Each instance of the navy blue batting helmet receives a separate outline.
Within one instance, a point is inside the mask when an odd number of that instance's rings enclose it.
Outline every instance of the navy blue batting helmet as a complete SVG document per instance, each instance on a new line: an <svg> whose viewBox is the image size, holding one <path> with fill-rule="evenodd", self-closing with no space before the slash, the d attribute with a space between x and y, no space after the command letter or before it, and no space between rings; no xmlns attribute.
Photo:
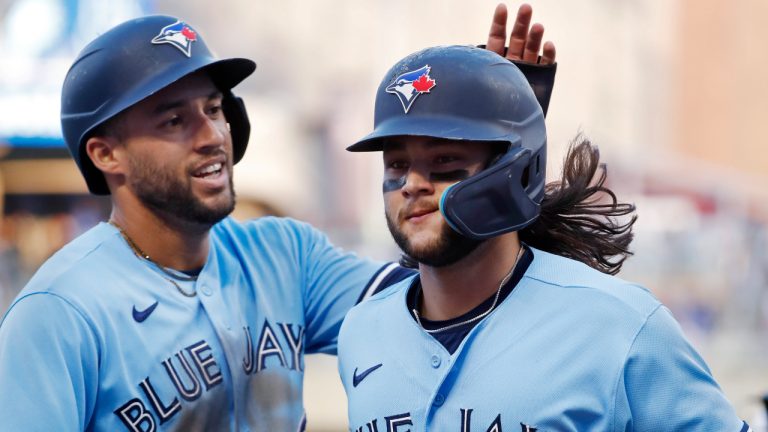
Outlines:
<svg viewBox="0 0 768 432"><path fill-rule="evenodd" d="M224 95L222 107L230 127L233 143L234 163L243 157L250 133L250 124L242 100L232 94L231 89L252 73L257 67L252 60L241 58L217 59L208 48L199 34L188 24L174 17L157 15L133 19L117 26L96 38L80 52L67 74L63 85L61 104L61 122L64 139L91 192L100 195L110 194L102 173L92 163L85 150L85 142L98 126L130 107L193 72L204 70Z"/></svg>
<svg viewBox="0 0 768 432"><path fill-rule="evenodd" d="M517 67L508 60L488 50L467 46L440 46L426 49L407 56L389 70L377 90L373 132L348 148L349 151L381 151L387 138L402 136L420 136L467 141L500 142L508 144L506 152L481 172L446 189L440 200L441 211L449 225L461 234L471 238L482 239L521 229L533 222L540 213L540 204L544 196L546 151L546 132L543 112L527 80Z"/></svg>

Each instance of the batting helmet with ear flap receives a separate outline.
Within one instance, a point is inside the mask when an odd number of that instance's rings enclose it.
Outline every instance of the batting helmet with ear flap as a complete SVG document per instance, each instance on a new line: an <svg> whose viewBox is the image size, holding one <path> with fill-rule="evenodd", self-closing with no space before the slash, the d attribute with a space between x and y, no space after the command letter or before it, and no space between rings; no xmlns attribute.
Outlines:
<svg viewBox="0 0 768 432"><path fill-rule="evenodd" d="M349 151L382 151L387 138L402 136L420 136L472 142L500 142L508 144L506 152L482 171L447 188L440 199L440 209L446 220L453 229L470 238L483 239L524 228L536 219L540 212L540 204L544 196L546 151L546 131L543 112L527 80L517 67L508 60L485 49L467 46L440 46L426 49L407 56L389 70L378 88L376 96L373 132L348 148Z"/></svg>
<svg viewBox="0 0 768 432"><path fill-rule="evenodd" d="M188 24L174 17L156 15L131 20L117 26L96 38L80 52L67 74L63 85L61 104L61 122L64 139L91 192L100 195L110 194L103 175L92 163L85 150L85 143L97 127L135 104L188 75L200 71L205 71L223 95L222 107L230 127L233 144L234 162L239 161L244 154L250 133L250 125L243 101L232 94L231 89L252 73L257 66L252 60L241 58L217 59L208 48L200 35Z"/></svg>

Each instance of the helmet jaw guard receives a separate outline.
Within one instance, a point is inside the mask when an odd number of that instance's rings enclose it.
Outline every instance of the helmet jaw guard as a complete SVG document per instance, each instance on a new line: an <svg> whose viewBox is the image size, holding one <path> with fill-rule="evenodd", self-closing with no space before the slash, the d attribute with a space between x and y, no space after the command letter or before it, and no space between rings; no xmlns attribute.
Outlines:
<svg viewBox="0 0 768 432"><path fill-rule="evenodd" d="M229 125L233 146L233 162L236 163L240 161L244 155L250 135L251 127L244 102L241 98L236 96L228 89L224 94L222 101L222 109Z"/></svg>
<svg viewBox="0 0 768 432"><path fill-rule="evenodd" d="M231 93L231 89L252 73L256 66L253 61L242 58L217 59L206 46L201 36L188 25L173 17L156 15L131 20L117 26L96 38L81 51L67 73L62 89L61 110L61 122L64 139L91 192L98 195L106 195L110 193L103 175L92 163L85 150L85 141L98 126L134 105L186 76L203 70L223 94L223 109L231 129L234 162L239 161L244 154L250 132L250 124L242 101Z"/></svg>
<svg viewBox="0 0 768 432"><path fill-rule="evenodd" d="M440 200L440 209L448 224L462 235L475 239L485 239L521 229L533 222L540 213L540 204L544 196L546 156L546 131L543 112L526 78L510 61L484 49L466 46L445 46L425 49L401 60L389 71L380 85L376 97L374 131L347 149L351 151L381 151L387 138L401 136L422 136L472 142L484 141L508 143L507 151L483 171L446 189ZM402 97L386 91L400 81L407 85L410 71L422 70L428 65L425 80L434 80L433 85L410 101L407 109Z"/></svg>
<svg viewBox="0 0 768 432"><path fill-rule="evenodd" d="M545 158L545 148L534 156L529 149L516 147L503 155L501 159L485 170L465 180L449 186L443 193L440 200L440 209L447 223L456 231L467 237L479 240L491 238L508 232L520 230L534 221L540 213L540 203L544 194L544 186L542 166Z"/></svg>

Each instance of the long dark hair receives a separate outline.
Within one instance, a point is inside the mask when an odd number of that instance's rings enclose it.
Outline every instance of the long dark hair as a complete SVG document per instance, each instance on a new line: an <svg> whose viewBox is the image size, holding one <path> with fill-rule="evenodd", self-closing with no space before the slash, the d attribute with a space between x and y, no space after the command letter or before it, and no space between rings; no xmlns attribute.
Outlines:
<svg viewBox="0 0 768 432"><path fill-rule="evenodd" d="M629 246L633 238L632 228L637 218L634 204L619 203L614 192L605 186L607 172L605 164L600 163L599 149L580 133L571 142L565 158L561 179L546 184L540 215L532 224L518 232L521 241L535 248L582 262L599 271L613 275L619 272L625 260L632 255ZM401 254L400 265L411 268L418 268L418 263L406 254Z"/></svg>
<svg viewBox="0 0 768 432"><path fill-rule="evenodd" d="M624 262L632 253L628 248L633 238L632 228L637 218L633 204L619 202L614 192L605 186L607 175L606 165L599 162L599 149L580 133L573 139L567 152L560 180L546 184L544 198L541 205L541 213L534 223L518 232L521 241L535 248L580 261L602 272L614 275L619 272ZM622 218L631 215L627 220Z"/></svg>

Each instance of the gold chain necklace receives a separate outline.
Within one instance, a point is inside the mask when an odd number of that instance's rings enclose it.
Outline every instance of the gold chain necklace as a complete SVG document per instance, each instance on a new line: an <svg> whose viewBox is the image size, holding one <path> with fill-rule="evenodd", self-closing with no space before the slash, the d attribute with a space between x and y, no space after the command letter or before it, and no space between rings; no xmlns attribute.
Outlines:
<svg viewBox="0 0 768 432"><path fill-rule="evenodd" d="M442 327L437 329L426 329L421 322L418 309L413 309L412 312L418 325L426 332L431 334L440 332L455 328L481 319L491 313L496 307L502 288L509 280L513 274L520 259L524 251L524 247L522 244L512 267L502 280L496 292L494 300L490 308L481 314L461 322Z"/></svg>
<svg viewBox="0 0 768 432"><path fill-rule="evenodd" d="M172 271L152 260L149 255L143 252L122 227L112 220L109 220L109 224L117 228L123 238L129 246L133 253L140 259L142 259L150 263L165 274L164 278L168 281L183 295L187 297L196 297L196 291L186 291L173 279L177 279L184 282L193 282L197 280L199 276L191 276L176 271Z"/></svg>

